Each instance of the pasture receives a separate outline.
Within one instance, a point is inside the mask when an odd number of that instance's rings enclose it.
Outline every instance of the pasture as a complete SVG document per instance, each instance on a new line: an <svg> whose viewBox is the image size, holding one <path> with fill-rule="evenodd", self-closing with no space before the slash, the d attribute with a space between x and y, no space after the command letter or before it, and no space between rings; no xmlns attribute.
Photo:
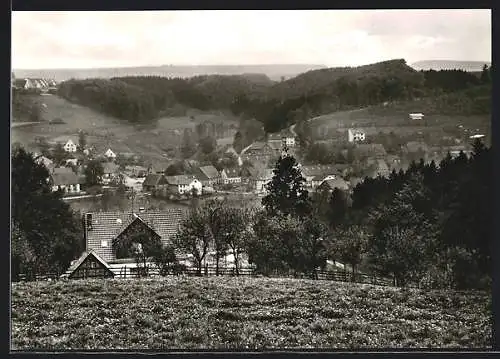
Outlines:
<svg viewBox="0 0 500 359"><path fill-rule="evenodd" d="M43 137L50 141L65 141L70 138L77 141L78 130L86 131L88 144L94 146L98 152L105 151L109 146L116 152L135 153L152 160L160 160L168 148L178 148L182 140L182 133L185 128L194 128L197 124L209 120L214 121L223 121L228 124L237 124L234 117L221 113L195 113L184 116L159 118L156 123L149 125L134 125L103 114L86 107L74 104L64 99L54 95L41 96L39 101L45 104L42 115L44 122L33 126L11 128L13 142L19 142L28 147L31 147L36 137ZM61 119L66 123L60 124L51 124L47 122L57 118Z"/></svg>
<svg viewBox="0 0 500 359"><path fill-rule="evenodd" d="M412 107L411 102L388 106L373 106L356 110L335 112L316 117L312 119L311 124L313 128L330 128L345 132L350 128L362 128L369 135L380 132L389 133L391 131L398 135L405 136L410 134L431 132L442 133L443 135L448 132L456 133L455 132L459 124L472 131L477 131L488 135L491 131L491 116L481 115L456 115L452 116L434 113L426 114L425 108ZM408 114L412 112L422 112L426 115L423 120L412 120L408 119Z"/></svg>
<svg viewBox="0 0 500 359"><path fill-rule="evenodd" d="M214 277L169 277L139 280L97 280L15 283L12 287L12 350L105 349L154 349L158 350L181 349L237 349L242 350L327 348L336 349L411 348L491 348L491 330L492 322L490 293L473 292L404 290L396 288L333 282L291 279Z"/></svg>

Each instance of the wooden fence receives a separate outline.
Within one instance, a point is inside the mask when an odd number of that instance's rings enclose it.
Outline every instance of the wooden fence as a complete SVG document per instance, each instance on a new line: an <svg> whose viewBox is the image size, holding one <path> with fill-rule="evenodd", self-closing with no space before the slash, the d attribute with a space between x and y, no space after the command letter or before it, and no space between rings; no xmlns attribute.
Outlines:
<svg viewBox="0 0 500 359"><path fill-rule="evenodd" d="M369 284L387 286L394 286L393 279L360 273L354 275L350 272L345 270L331 270L329 271L317 271L314 279L327 281L352 282L362 284ZM252 268L240 268L237 275L234 267L219 267L218 274L220 276L260 277L283 278L292 278L313 279L310 275L279 272L272 273L268 275L263 275L258 273ZM140 273L134 268L123 266L119 271L115 272L115 278L136 278L140 277ZM197 268L189 267L176 274L171 272L166 275L198 276ZM201 276L216 276L217 271L215 266L206 266L202 268ZM160 274L157 268L153 267L148 267L147 276L159 276Z"/></svg>
<svg viewBox="0 0 500 359"><path fill-rule="evenodd" d="M369 284L387 286L394 286L393 280L389 278L359 273L353 275L351 271L340 270L316 271L316 280L344 282L351 282L361 284ZM238 272L238 276L245 277L260 277L283 278L292 278L313 279L310 275L279 272L275 272L264 276L258 273L252 268L240 268ZM137 278L142 276L139 270L134 267L124 266L119 268L114 268L115 278L120 279L128 279ZM60 279L60 274L56 273L48 273L44 274L39 274L30 279L22 274L19 277L19 281L47 281ZM177 273L169 272L168 275L198 276L197 268L188 267ZM219 276L237 276L236 271L234 267L219 267ZM200 275L205 276L216 276L216 267L212 266L204 266ZM159 270L154 266L148 266L147 271L147 276L151 277L160 276Z"/></svg>

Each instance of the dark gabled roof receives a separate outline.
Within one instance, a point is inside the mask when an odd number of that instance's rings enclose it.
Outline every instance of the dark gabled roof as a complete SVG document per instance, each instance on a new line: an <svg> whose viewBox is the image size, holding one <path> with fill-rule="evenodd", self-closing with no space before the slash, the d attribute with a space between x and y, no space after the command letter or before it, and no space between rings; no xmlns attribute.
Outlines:
<svg viewBox="0 0 500 359"><path fill-rule="evenodd" d="M112 162L104 162L103 165L104 172L105 174L109 174L118 173L119 170L119 166L116 164Z"/></svg>
<svg viewBox="0 0 500 359"><path fill-rule="evenodd" d="M66 185L73 185L80 184L84 183L81 178L74 173L70 168L64 167L59 167L55 168L54 167L51 177L52 184L55 186Z"/></svg>
<svg viewBox="0 0 500 359"><path fill-rule="evenodd" d="M148 174L143 183L143 186L155 186L161 184L166 183L165 177L163 174L151 173L152 174Z"/></svg>
<svg viewBox="0 0 500 359"><path fill-rule="evenodd" d="M270 147L268 143L260 141L256 141L258 142L254 142L245 152L246 154L246 152L251 150L252 151L259 151L265 149L266 147Z"/></svg>
<svg viewBox="0 0 500 359"><path fill-rule="evenodd" d="M336 175L339 173L339 169L334 165L314 165L312 166L302 166L301 169L303 176L308 177L322 176L331 175Z"/></svg>
<svg viewBox="0 0 500 359"><path fill-rule="evenodd" d="M224 170L228 178L233 178L240 177L240 170L235 168L229 168Z"/></svg>
<svg viewBox="0 0 500 359"><path fill-rule="evenodd" d="M320 187L324 187L326 186L333 190L333 189L337 188L341 190L347 190L349 189L349 185L346 181L341 178L337 178L332 180L327 180L321 183Z"/></svg>
<svg viewBox="0 0 500 359"><path fill-rule="evenodd" d="M75 261L61 277L64 278L69 278L84 262L89 256L92 256L99 262L109 271L112 276L114 276L114 274L109 266L104 259L103 259L93 250L89 251L91 252L83 252L79 259Z"/></svg>
<svg viewBox="0 0 500 359"><path fill-rule="evenodd" d="M175 176L165 176L165 178L166 182L170 185L188 185L196 179L194 176L184 175L177 175Z"/></svg>
<svg viewBox="0 0 500 359"><path fill-rule="evenodd" d="M214 166L210 165L208 166L202 166L198 168L197 174L201 175L201 179L215 179L220 177L220 175L216 168Z"/></svg>
<svg viewBox="0 0 500 359"><path fill-rule="evenodd" d="M127 212L99 212L87 213L92 215L92 231L94 240L113 240L127 228L132 222L138 218L146 224L162 238L168 238L174 235L177 231L181 221L187 217L189 211L179 208L173 208L168 210L158 211L149 211L138 214Z"/></svg>

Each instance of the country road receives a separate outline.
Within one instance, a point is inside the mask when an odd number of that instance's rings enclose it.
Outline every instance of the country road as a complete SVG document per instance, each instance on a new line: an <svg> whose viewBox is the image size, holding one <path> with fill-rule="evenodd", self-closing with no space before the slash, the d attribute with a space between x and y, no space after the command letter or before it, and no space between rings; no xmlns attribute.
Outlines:
<svg viewBox="0 0 500 359"><path fill-rule="evenodd" d="M42 122L12 122L11 124L11 128L15 128L28 126L33 125L39 124Z"/></svg>
<svg viewBox="0 0 500 359"><path fill-rule="evenodd" d="M365 107L357 109L345 111L341 111L334 113L333 114L341 114L343 115L358 112L365 110L370 107ZM326 114L314 117L309 119L308 121L311 122L320 119L325 116L331 116L332 114L332 113L328 114ZM296 124L294 124L289 127L290 132L296 137L297 137L297 133L294 130Z"/></svg>

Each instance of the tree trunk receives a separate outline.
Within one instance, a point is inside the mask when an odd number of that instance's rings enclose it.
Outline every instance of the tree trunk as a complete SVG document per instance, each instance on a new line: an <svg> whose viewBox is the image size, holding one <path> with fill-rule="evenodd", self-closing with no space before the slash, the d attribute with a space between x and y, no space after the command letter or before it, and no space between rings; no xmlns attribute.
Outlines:
<svg viewBox="0 0 500 359"><path fill-rule="evenodd" d="M238 254L237 249L236 251L233 247L233 252L235 268L236 276L239 276L239 267L238 269L239 265Z"/></svg>
<svg viewBox="0 0 500 359"><path fill-rule="evenodd" d="M216 253L216 276L219 276L219 264L220 258L218 253Z"/></svg>
<svg viewBox="0 0 500 359"><path fill-rule="evenodd" d="M197 271L196 275L200 277L202 276L202 261L199 261L197 265Z"/></svg>

